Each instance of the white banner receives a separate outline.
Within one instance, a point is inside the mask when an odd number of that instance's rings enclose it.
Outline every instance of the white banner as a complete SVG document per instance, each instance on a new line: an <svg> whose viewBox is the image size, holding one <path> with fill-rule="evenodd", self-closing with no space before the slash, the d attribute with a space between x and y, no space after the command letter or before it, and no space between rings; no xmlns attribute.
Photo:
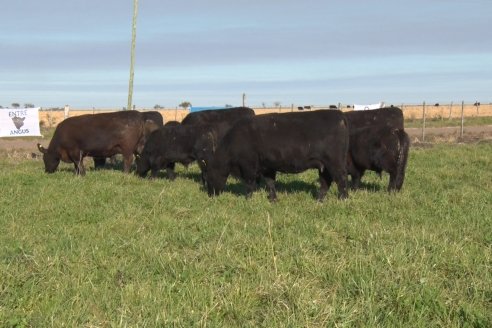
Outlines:
<svg viewBox="0 0 492 328"><path fill-rule="evenodd" d="M384 102L379 102L381 103L366 105L360 105L354 104L354 109L355 111L360 110L370 110L382 108L384 107Z"/></svg>
<svg viewBox="0 0 492 328"><path fill-rule="evenodd" d="M34 136L41 136L39 122L39 108L31 108L13 109L5 108L0 110L0 137L11 137Z"/></svg>

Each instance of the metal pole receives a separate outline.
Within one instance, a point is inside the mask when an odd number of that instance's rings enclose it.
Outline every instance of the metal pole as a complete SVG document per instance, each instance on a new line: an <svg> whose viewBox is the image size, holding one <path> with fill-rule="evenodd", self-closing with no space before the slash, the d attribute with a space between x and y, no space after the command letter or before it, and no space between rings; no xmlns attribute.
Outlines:
<svg viewBox="0 0 492 328"><path fill-rule="evenodd" d="M133 109L132 108L133 87L134 75L134 70L135 52L136 32L136 28L138 9L138 0L134 0L134 9L132 25L132 35L131 54L130 71L129 84L128 101L127 110Z"/></svg>
<svg viewBox="0 0 492 328"><path fill-rule="evenodd" d="M423 117L422 134L422 142L426 141L425 140L425 133L426 117L426 111L425 100L423 103Z"/></svg>
<svg viewBox="0 0 492 328"><path fill-rule="evenodd" d="M464 101L462 101L461 118L461 122L460 139L464 138L463 137L464 127Z"/></svg>

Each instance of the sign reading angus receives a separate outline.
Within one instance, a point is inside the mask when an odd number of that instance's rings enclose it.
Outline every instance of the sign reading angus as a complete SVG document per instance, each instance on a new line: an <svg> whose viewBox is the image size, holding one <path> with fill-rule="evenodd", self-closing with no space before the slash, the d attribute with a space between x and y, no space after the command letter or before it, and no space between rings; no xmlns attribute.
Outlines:
<svg viewBox="0 0 492 328"><path fill-rule="evenodd" d="M40 136L39 119L39 108L27 108L23 109L0 109L0 137L11 137L34 136Z"/></svg>

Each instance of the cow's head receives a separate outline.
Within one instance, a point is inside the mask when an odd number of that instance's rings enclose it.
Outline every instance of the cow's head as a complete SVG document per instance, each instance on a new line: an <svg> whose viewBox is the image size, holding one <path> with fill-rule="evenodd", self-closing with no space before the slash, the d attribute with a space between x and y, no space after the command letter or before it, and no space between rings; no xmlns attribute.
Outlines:
<svg viewBox="0 0 492 328"><path fill-rule="evenodd" d="M136 174L137 174L141 177L145 177L150 169L150 162L148 157L144 154L137 154L135 155L136 169Z"/></svg>
<svg viewBox="0 0 492 328"><path fill-rule="evenodd" d="M204 175L205 183L208 193L210 197L221 194L224 191L228 175L225 171L221 169L217 169L210 166L206 169L206 174Z"/></svg>
<svg viewBox="0 0 492 328"><path fill-rule="evenodd" d="M45 167L45 172L47 173L51 173L55 172L59 164L60 160L60 159L55 153L51 152L47 149L45 149L42 145L38 143L37 145L38 149L43 155L43 159Z"/></svg>

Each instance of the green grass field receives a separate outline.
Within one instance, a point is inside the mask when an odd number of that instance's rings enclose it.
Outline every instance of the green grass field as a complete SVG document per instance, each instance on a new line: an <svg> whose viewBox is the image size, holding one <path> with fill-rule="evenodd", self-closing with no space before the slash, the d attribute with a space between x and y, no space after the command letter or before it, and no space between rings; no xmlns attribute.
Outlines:
<svg viewBox="0 0 492 328"><path fill-rule="evenodd" d="M351 193L347 201L338 201L334 185L323 204L317 203L314 196L318 188L316 171L279 176L277 204L269 203L264 190L255 193L251 199L245 199L242 184L230 178L227 193L211 200L200 187L197 166L178 170L179 178L173 182L163 179L149 181L114 170L89 171L84 179L73 175L71 166L63 164L57 174L44 174L42 160L16 154L0 153L0 326L4 327L193 327L492 327L492 143L471 145L436 145L430 148L411 148L404 189L398 194L387 194L388 175L367 174L363 190Z"/></svg>

